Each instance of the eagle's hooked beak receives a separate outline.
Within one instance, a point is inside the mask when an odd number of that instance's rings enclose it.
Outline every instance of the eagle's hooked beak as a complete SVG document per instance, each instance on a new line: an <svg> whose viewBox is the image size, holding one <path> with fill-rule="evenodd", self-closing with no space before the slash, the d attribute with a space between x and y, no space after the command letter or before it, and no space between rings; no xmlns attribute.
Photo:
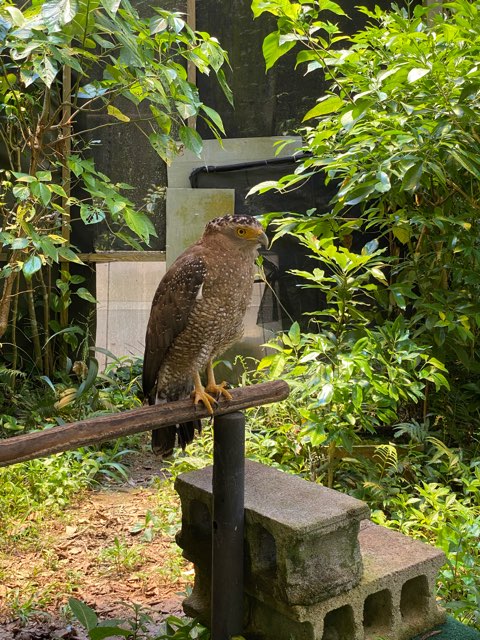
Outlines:
<svg viewBox="0 0 480 640"><path fill-rule="evenodd" d="M257 238L257 242L262 245L265 249L268 249L269 245L269 241L267 235L262 230L259 234Z"/></svg>

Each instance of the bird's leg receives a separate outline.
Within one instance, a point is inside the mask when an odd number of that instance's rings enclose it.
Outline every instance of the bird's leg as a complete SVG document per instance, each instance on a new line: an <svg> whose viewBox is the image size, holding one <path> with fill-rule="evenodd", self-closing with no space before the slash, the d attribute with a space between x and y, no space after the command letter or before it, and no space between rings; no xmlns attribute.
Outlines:
<svg viewBox="0 0 480 640"><path fill-rule="evenodd" d="M194 391L192 392L192 396L194 399L194 403L195 405L202 402L209 413L213 414L213 405L217 403L216 399L208 393L202 384L198 371L194 376Z"/></svg>
<svg viewBox="0 0 480 640"><path fill-rule="evenodd" d="M226 388L227 383L225 381L219 384L216 383L214 373L212 362L213 361L209 360L207 366L207 384L205 388L206 392L213 394L222 395L228 400L232 400L232 396Z"/></svg>

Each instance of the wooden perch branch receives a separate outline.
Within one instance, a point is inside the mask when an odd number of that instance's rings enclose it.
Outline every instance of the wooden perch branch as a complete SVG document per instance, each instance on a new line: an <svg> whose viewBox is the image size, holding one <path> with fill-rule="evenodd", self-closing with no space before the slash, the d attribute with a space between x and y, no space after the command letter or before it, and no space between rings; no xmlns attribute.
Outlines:
<svg viewBox="0 0 480 640"><path fill-rule="evenodd" d="M210 414L201 406L195 407L190 399L139 408L119 413L67 424L38 432L17 436L0 441L0 467L73 449L114 439L120 437L164 427L198 418L207 418ZM289 393L289 388L286 382L280 380L230 390L233 397L230 402L221 398L213 415L221 415L255 406L267 404L285 399Z"/></svg>

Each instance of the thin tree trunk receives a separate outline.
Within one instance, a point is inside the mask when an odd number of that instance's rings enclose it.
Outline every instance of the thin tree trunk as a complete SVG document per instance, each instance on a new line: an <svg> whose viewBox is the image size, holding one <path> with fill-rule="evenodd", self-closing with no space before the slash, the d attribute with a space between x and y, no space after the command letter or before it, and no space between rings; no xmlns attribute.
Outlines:
<svg viewBox="0 0 480 640"><path fill-rule="evenodd" d="M10 310L12 299L12 290L17 276L17 272L13 272L5 278L2 297L0 301L0 339L4 335L8 327L8 323L10 314Z"/></svg>
<svg viewBox="0 0 480 640"><path fill-rule="evenodd" d="M37 320L35 310L33 289L31 287L31 281L27 281L27 287L26 294L29 317L30 317L31 334L34 350L34 361L37 368L41 371L42 365L42 356L39 333Z"/></svg>
<svg viewBox="0 0 480 640"><path fill-rule="evenodd" d="M49 341L49 324L50 318L49 297L49 293L44 279L42 269L38 273L38 275L42 291L43 305L43 323L45 342L43 358L44 375L51 376L52 374L52 360L51 345ZM50 266L45 268L50 269Z"/></svg>

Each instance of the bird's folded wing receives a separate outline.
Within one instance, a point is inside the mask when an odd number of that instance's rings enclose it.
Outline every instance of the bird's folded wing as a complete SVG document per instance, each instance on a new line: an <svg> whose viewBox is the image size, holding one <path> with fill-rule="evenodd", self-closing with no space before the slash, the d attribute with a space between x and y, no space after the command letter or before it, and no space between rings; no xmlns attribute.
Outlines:
<svg viewBox="0 0 480 640"><path fill-rule="evenodd" d="M152 304L149 321L147 326L143 373L143 389L145 397L149 397L152 403L156 384L157 374L168 350L176 338L185 328L206 274L206 264L202 257L196 253L182 255L170 268L160 283L155 294Z"/></svg>

